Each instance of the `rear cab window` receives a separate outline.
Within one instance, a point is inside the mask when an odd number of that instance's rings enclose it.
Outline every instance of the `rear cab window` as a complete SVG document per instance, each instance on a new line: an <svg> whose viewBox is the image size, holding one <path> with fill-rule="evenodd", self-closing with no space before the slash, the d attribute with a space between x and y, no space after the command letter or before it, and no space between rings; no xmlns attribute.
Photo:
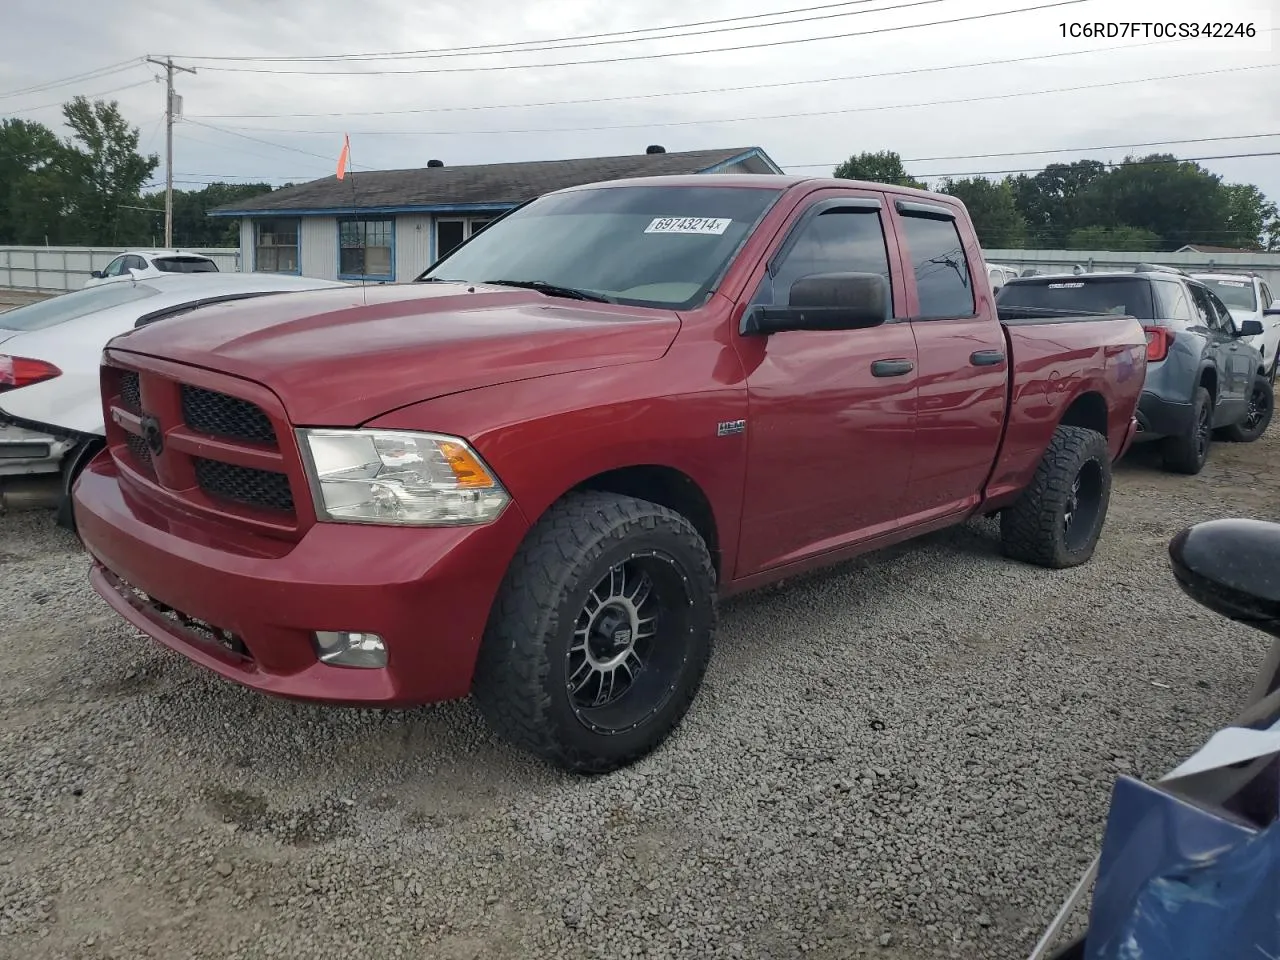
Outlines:
<svg viewBox="0 0 1280 960"><path fill-rule="evenodd" d="M1144 321L1156 319L1158 315L1154 301L1153 281L1143 277L1110 277L1080 275L1068 277L1040 277L1011 282L1002 288L997 302L1002 306L1061 310L1120 316L1128 315Z"/></svg>
<svg viewBox="0 0 1280 960"><path fill-rule="evenodd" d="M161 257L153 261L156 268L162 272L175 273L193 273L218 272L218 268L215 262L211 259L199 257Z"/></svg>

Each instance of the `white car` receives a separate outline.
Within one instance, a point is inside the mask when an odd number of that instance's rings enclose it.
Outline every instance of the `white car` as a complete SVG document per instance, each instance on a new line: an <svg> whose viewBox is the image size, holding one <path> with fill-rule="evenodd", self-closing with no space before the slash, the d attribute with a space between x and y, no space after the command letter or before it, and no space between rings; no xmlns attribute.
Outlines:
<svg viewBox="0 0 1280 960"><path fill-rule="evenodd" d="M173 250L137 250L124 252L111 261L104 269L92 271L84 287L89 287L122 280L156 277L172 274L213 273L220 272L216 262L207 256Z"/></svg>
<svg viewBox="0 0 1280 960"><path fill-rule="evenodd" d="M1273 295L1267 282L1256 273L1216 271L1205 273L1192 273L1192 277L1206 284L1225 304L1237 329L1244 320L1257 320L1263 325L1264 333L1244 340L1260 351L1274 384L1277 374L1277 360L1280 353L1280 304Z"/></svg>
<svg viewBox="0 0 1280 960"><path fill-rule="evenodd" d="M0 313L0 483L7 477L39 475L62 476L62 503L58 522L70 525L67 495L80 468L101 448L105 431L100 393L100 359L106 342L130 329L217 302L300 291L353 286L342 282L285 275L249 273L217 273L200 276L164 275L143 280L106 284L65 294Z"/></svg>
<svg viewBox="0 0 1280 960"><path fill-rule="evenodd" d="M1007 281L1018 277L1018 272L1016 268L1005 265L995 264L988 264L986 268L993 294L997 294Z"/></svg>

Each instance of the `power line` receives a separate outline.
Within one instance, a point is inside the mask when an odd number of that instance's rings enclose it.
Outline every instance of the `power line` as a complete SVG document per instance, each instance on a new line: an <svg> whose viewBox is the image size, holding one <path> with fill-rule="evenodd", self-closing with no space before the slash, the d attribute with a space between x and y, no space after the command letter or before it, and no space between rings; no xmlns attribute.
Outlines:
<svg viewBox="0 0 1280 960"><path fill-rule="evenodd" d="M259 119L410 115L502 109L513 109L605 103L674 97L729 93L921 74L979 67L1015 64L1121 50L1188 42L1189 38L1175 38L1165 40L994 60L832 77L681 91L646 93L609 97L598 97L506 104L490 104L386 110L362 110L308 113L215 114L192 114L201 119ZM1280 31L1279 26L1268 32Z"/></svg>
<svg viewBox="0 0 1280 960"><path fill-rule="evenodd" d="M1065 147L980 154L906 158L902 158L902 164L945 160L982 159L1096 151L1101 150L1172 145L1176 144L1199 143L1278 137L1280 132L1251 134L1102 145L1085 147ZM255 181L277 180L288 181L307 180L311 175L302 176L209 174L187 172L177 176L215 181L222 179L241 179ZM796 164L782 163L782 167L789 169L835 168L844 161L825 163Z"/></svg>
<svg viewBox="0 0 1280 960"><path fill-rule="evenodd" d="M352 136L464 136L583 132L629 129L646 129L740 122L752 122L816 117L1001 100L1121 86L1139 83L1149 83L1255 70L1276 69L1280 63L1270 63L1160 76L1073 86L909 103L833 108L824 110L792 112L780 114L709 118L571 127L462 130L350 130ZM273 128L275 132L283 134L337 136L333 130L311 130L287 128ZM268 129L257 127L240 127L234 129L260 131ZM230 133L233 128L216 128L206 125Z"/></svg>
<svg viewBox="0 0 1280 960"><path fill-rule="evenodd" d="M10 91L0 92L0 100L44 91L69 84L103 78L143 64L143 59L135 57L125 61L88 71L58 80L49 81Z"/></svg>
<svg viewBox="0 0 1280 960"><path fill-rule="evenodd" d="M1088 147L1067 147L995 153L908 158L902 158L902 163L916 163L966 159L984 159L1002 157L1045 155L1049 154L1087 152L1102 150L1198 143L1265 138L1280 136L1280 132L1272 133L1246 134L1230 136L1222 136L1103 145ZM834 163L780 164L784 167L794 169L812 169L838 166L845 161L838 161Z"/></svg>
<svg viewBox="0 0 1280 960"><path fill-rule="evenodd" d="M91 100L156 82L157 77L150 77L144 80L107 90L85 95L87 99ZM4 111L4 115L9 116L32 113L47 109L63 106L67 101L61 100L54 103L49 103L38 106Z"/></svg>
<svg viewBox="0 0 1280 960"><path fill-rule="evenodd" d="M758 14L708 20L662 27L639 28L608 33L458 47L348 54L334 54L314 56L235 56L187 57L183 59L252 62L326 62L428 59L550 51L671 39L782 26L889 11L939 3L947 0L919 0L866 10L845 11L771 22L723 26L738 21L787 16L841 7L864 5L877 0L845 0L845 2ZM661 36L635 37L630 34L658 32L667 30L685 31ZM685 30L686 27L710 27L703 30Z"/></svg>
<svg viewBox="0 0 1280 960"><path fill-rule="evenodd" d="M1091 0L1058 0L1052 2L1002 11L972 15L950 19L886 27L821 36L768 41L725 47L683 51L669 51L601 59L527 64L505 64L470 67L358 70L289 70L278 68L211 66L201 68L213 71L295 75L329 75L356 76L407 75L502 71L605 64L712 54L779 47L811 42L882 34L935 26L977 21L1089 2Z"/></svg>
<svg viewBox="0 0 1280 960"><path fill-rule="evenodd" d="M283 144L281 144L240 133L230 129L205 123L189 118L184 118L184 122L215 131L273 147L328 161L335 161L334 157L320 154ZM354 170L355 165L351 165Z"/></svg>
<svg viewBox="0 0 1280 960"><path fill-rule="evenodd" d="M1185 157L1168 160L1137 160L1103 164L1111 168L1118 168L1130 166L1152 166L1229 159L1272 157L1280 156L1280 151L1267 151L1194 157ZM945 173L922 173L916 179L932 180L945 179L955 179L982 176L1008 175L1023 173L1037 173L1044 169L1043 167L994 170L985 170Z"/></svg>

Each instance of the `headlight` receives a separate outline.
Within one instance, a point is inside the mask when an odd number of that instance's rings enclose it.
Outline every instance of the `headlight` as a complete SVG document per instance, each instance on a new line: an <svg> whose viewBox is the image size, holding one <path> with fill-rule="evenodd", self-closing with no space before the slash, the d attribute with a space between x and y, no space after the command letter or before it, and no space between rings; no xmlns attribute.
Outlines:
<svg viewBox="0 0 1280 960"><path fill-rule="evenodd" d="M321 520L431 526L479 524L495 519L510 500L509 495L471 447L461 438L434 434L373 430L298 429L297 436L306 456L309 478L318 514Z"/></svg>

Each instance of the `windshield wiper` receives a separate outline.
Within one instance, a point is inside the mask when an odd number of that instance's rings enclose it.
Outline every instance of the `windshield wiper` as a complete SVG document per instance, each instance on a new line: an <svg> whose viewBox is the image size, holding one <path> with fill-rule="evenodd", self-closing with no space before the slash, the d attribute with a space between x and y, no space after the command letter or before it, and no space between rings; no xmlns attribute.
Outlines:
<svg viewBox="0 0 1280 960"><path fill-rule="evenodd" d="M500 285L534 290L550 296L555 296L579 300L606 303L611 303L615 302L612 298L599 294L570 287L562 286L539 280L522 281L518 280L488 280L482 282L489 285Z"/></svg>

